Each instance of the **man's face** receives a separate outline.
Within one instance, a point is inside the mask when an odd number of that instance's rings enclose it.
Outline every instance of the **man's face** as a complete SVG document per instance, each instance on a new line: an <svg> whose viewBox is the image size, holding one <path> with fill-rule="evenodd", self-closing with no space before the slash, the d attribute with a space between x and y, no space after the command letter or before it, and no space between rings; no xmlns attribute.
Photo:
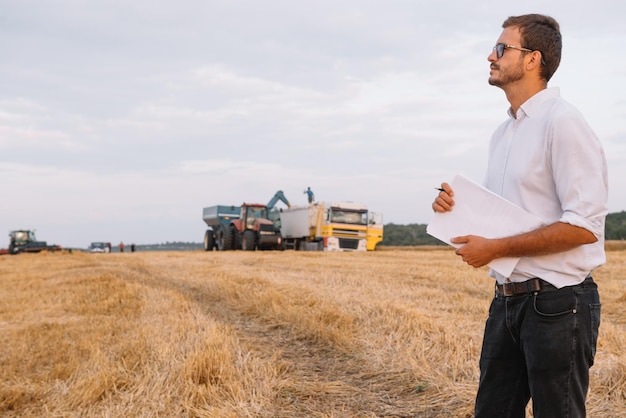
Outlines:
<svg viewBox="0 0 626 418"><path fill-rule="evenodd" d="M502 57L498 58L495 49L488 57L488 61L491 63L490 68L490 76L488 80L489 84L503 88L524 78L523 58L525 53L517 49L509 48L505 48ZM521 42L521 35L517 27L508 27L504 29L497 42L516 47L522 47Z"/></svg>

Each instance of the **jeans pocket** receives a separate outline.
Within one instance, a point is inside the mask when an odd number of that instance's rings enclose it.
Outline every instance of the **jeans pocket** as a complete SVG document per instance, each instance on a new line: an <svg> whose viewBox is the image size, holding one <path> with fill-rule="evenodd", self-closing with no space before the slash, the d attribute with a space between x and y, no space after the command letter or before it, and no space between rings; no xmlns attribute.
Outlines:
<svg viewBox="0 0 626 418"><path fill-rule="evenodd" d="M533 307L535 311L540 317L549 318L559 317L569 314L575 314L576 312L578 302L576 295L572 292L554 291L552 292L548 292L535 294L533 300Z"/></svg>

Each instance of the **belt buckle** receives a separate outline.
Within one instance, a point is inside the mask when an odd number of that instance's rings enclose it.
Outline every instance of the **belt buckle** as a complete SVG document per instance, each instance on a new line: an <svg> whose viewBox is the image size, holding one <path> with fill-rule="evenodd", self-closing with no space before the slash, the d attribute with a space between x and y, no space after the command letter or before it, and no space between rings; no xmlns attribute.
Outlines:
<svg viewBox="0 0 626 418"><path fill-rule="evenodd" d="M505 296L511 296L515 295L515 283L513 282L506 282L502 284L502 294Z"/></svg>

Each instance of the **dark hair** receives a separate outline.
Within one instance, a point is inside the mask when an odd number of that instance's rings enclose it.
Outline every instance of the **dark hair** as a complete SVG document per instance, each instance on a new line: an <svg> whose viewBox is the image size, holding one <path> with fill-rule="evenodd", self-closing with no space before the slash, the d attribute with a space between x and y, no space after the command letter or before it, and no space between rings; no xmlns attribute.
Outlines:
<svg viewBox="0 0 626 418"><path fill-rule="evenodd" d="M541 75L547 82L556 71L560 63L562 47L562 41L559 24L556 20L549 16L537 14L528 14L519 16L512 16L506 19L501 27L505 28L514 26L519 28L521 36L521 47L541 52L543 61L543 65Z"/></svg>

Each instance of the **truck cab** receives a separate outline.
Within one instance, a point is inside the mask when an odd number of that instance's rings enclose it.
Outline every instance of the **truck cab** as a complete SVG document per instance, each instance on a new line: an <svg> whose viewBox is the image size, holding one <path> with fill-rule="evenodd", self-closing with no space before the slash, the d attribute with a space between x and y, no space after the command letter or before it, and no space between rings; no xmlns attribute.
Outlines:
<svg viewBox="0 0 626 418"><path fill-rule="evenodd" d="M342 251L340 250L367 251L366 234L368 222L368 211L366 206L349 202L334 202L326 206L325 220L320 229L321 235L324 239L324 246L327 251Z"/></svg>

